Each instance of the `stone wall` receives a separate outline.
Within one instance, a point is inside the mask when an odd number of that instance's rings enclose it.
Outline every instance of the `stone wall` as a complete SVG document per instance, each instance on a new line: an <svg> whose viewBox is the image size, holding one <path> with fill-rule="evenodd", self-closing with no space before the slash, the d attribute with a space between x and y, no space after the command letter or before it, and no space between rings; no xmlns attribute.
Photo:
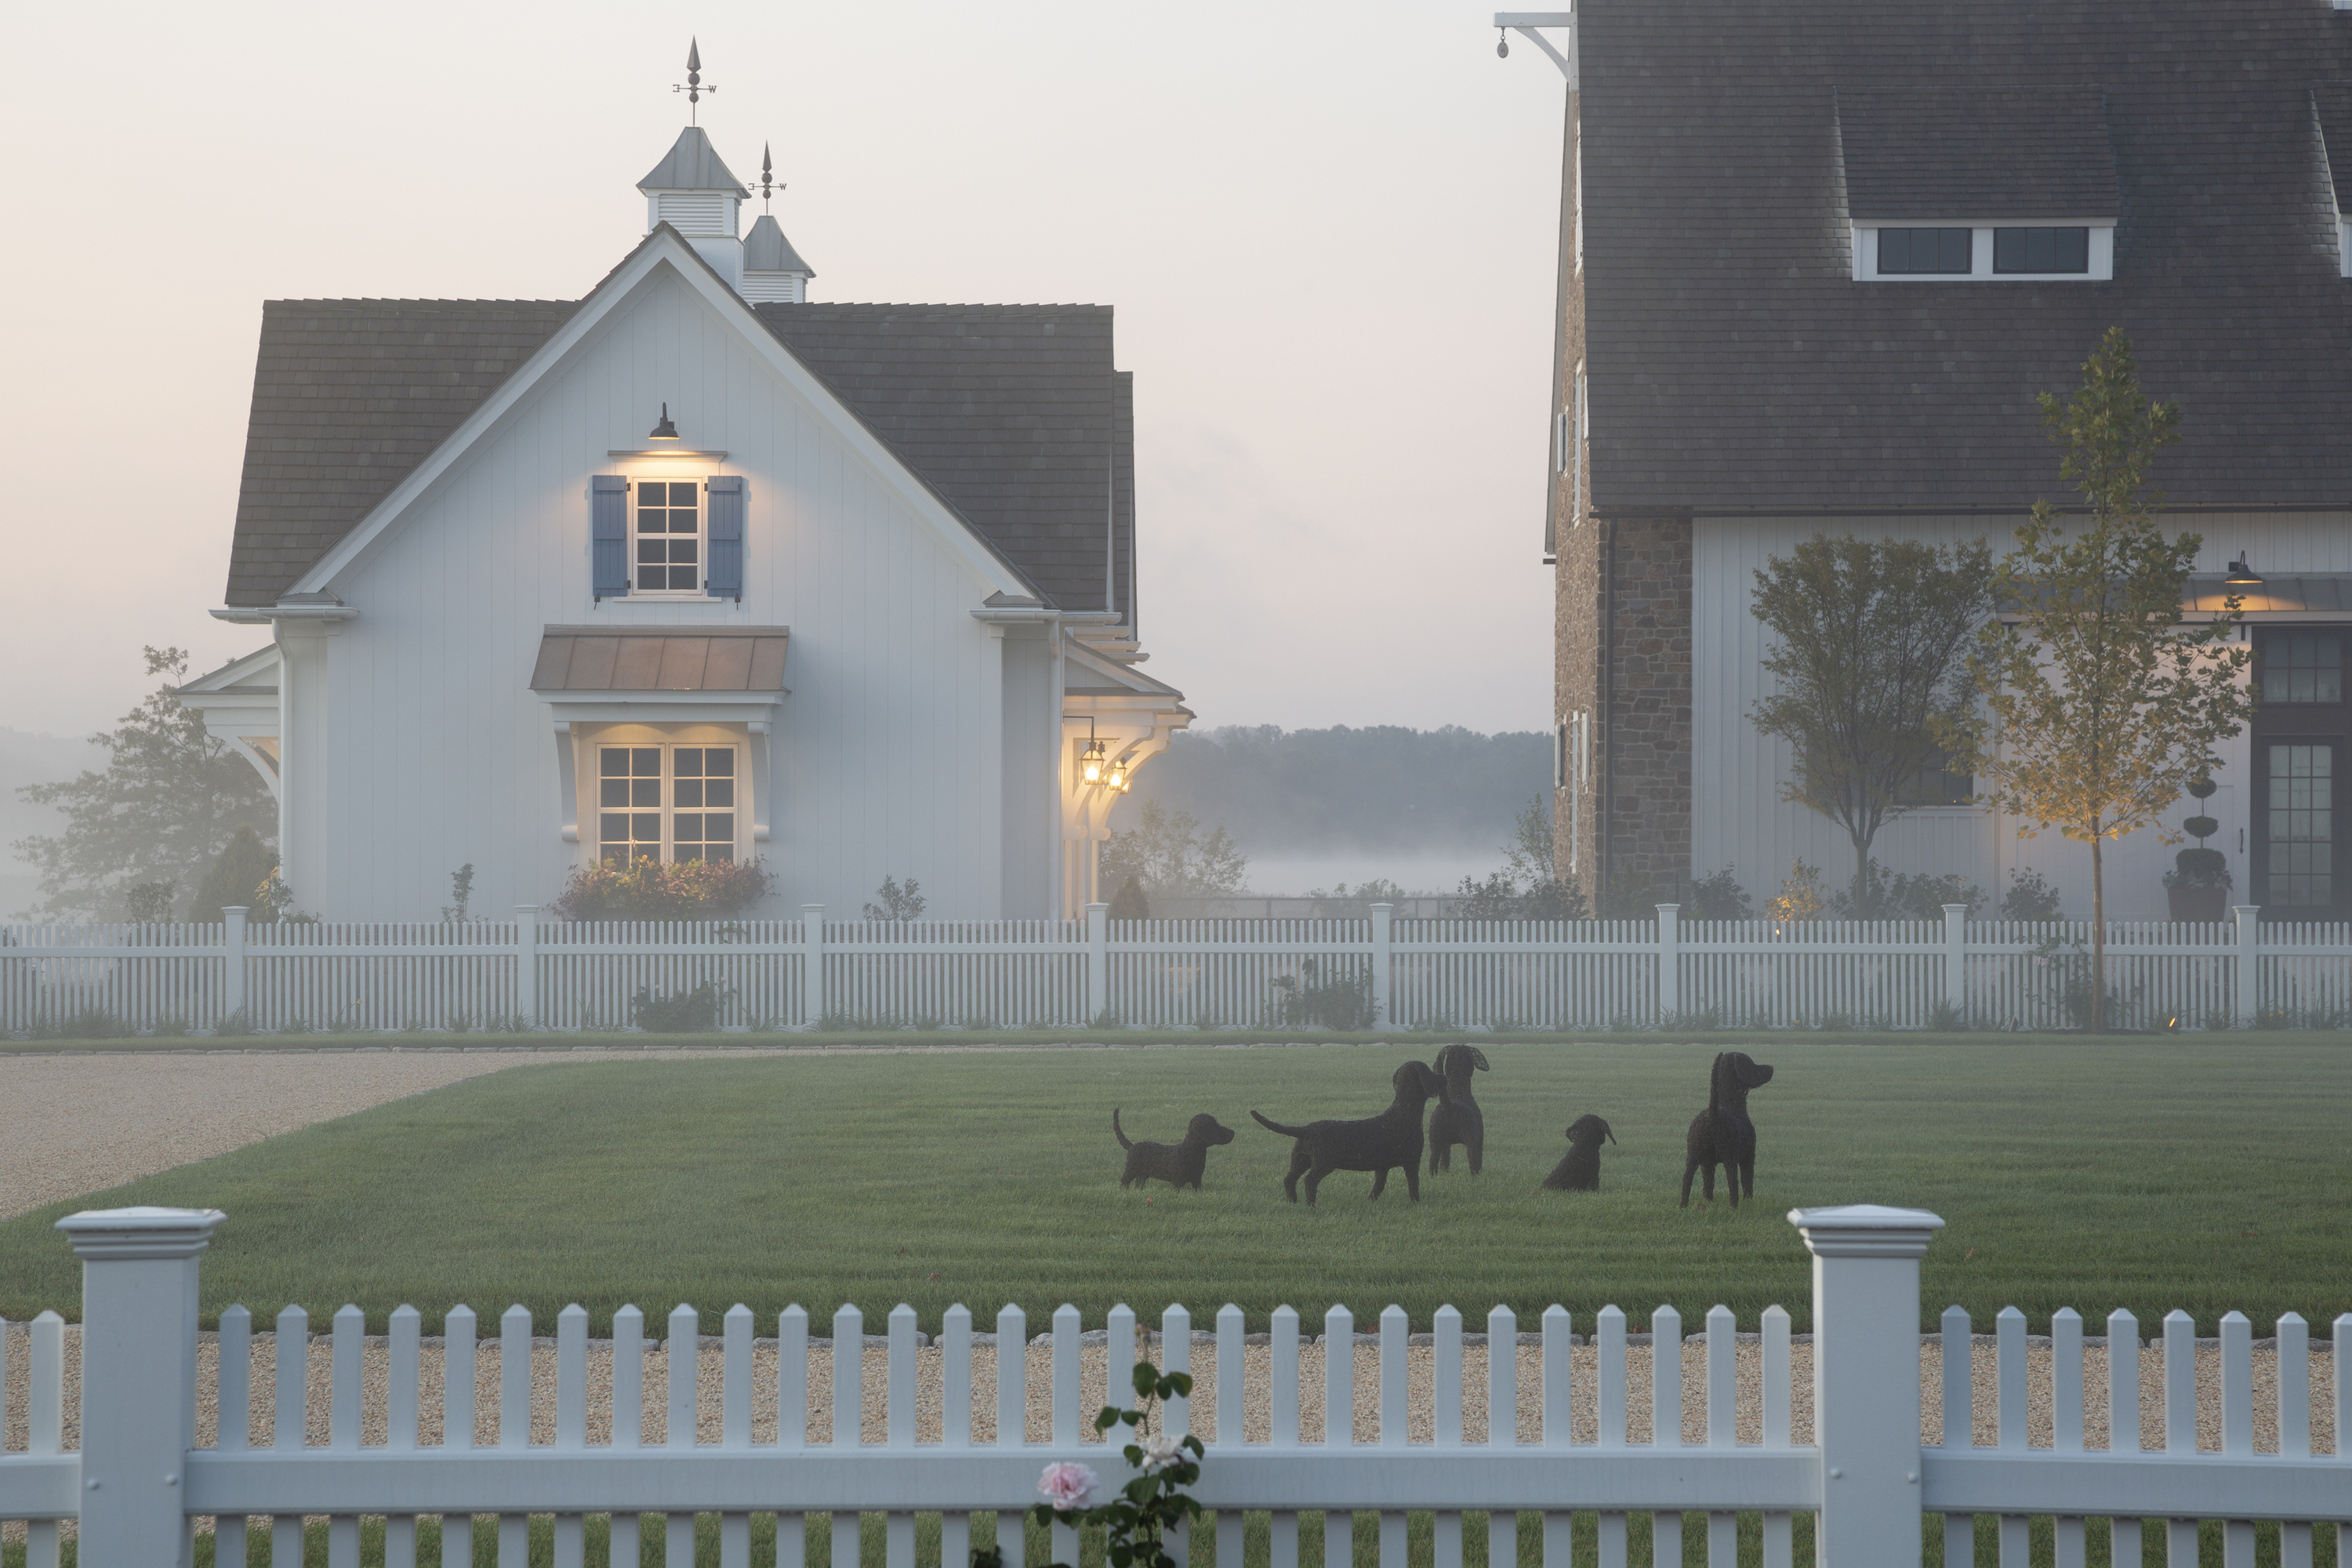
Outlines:
<svg viewBox="0 0 2352 1568"><path fill-rule="evenodd" d="M1676 883L1691 872L1693 626L1692 618L1693 528L1688 518L1619 519L1607 522L1605 604L1609 627L1604 803L1607 815L1605 872L1612 889L1625 897L1647 882L1659 898L1675 898Z"/></svg>

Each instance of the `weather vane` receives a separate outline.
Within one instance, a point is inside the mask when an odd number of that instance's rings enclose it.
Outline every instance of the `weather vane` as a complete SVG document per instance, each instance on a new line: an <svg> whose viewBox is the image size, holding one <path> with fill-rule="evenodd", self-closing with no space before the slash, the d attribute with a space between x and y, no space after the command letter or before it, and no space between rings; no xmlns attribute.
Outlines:
<svg viewBox="0 0 2352 1568"><path fill-rule="evenodd" d="M673 84L673 92L685 92L688 97L690 108L690 123L698 123L696 106L702 94L715 94L718 89L717 86L702 84L700 76L698 38L691 38L688 61L688 81L684 84Z"/></svg>
<svg viewBox="0 0 2352 1568"><path fill-rule="evenodd" d="M763 142L761 192L763 205L763 214L768 211L772 190L785 188L781 183L773 182L772 175L772 166L768 144Z"/></svg>

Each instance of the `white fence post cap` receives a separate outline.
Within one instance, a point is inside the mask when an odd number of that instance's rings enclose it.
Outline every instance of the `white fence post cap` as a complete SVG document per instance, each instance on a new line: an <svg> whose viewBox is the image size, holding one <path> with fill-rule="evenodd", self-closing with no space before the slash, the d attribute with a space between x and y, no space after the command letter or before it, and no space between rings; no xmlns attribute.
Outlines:
<svg viewBox="0 0 2352 1568"><path fill-rule="evenodd" d="M1946 1220L1927 1211L1865 1204L1790 1210L1786 1218L1799 1229L1812 1255L1819 1257L1918 1258L1923 1256L1935 1232L1945 1227Z"/></svg>
<svg viewBox="0 0 2352 1568"><path fill-rule="evenodd" d="M143 1205L119 1209L79 1212L58 1220L56 1227L67 1233L78 1257L87 1259L163 1259L194 1258L206 1249L215 1228L227 1217L222 1211L186 1209Z"/></svg>

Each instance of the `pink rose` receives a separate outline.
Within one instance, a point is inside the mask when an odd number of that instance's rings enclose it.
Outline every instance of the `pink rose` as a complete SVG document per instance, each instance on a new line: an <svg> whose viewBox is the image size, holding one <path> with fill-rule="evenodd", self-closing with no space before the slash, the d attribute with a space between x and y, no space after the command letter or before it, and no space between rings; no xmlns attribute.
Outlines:
<svg viewBox="0 0 2352 1568"><path fill-rule="evenodd" d="M1097 1474L1085 1465L1072 1462L1057 1462L1045 1467L1039 1483L1039 1491L1056 1510L1071 1510L1082 1508L1097 1483Z"/></svg>

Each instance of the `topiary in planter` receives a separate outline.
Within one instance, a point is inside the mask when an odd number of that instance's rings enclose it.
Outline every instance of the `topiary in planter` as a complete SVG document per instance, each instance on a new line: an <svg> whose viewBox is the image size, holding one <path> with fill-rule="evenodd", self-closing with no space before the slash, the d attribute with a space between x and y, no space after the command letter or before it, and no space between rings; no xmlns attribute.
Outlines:
<svg viewBox="0 0 2352 1568"><path fill-rule="evenodd" d="M2218 819L2206 816L2196 816L2185 819L2182 825L2185 831L2200 841L2219 831Z"/></svg>
<svg viewBox="0 0 2352 1568"><path fill-rule="evenodd" d="M2176 858L2176 870L2166 874L2164 881L2167 888L2230 888L2232 880L2223 851L2200 847L2179 850Z"/></svg>
<svg viewBox="0 0 2352 1568"><path fill-rule="evenodd" d="M2209 776L2200 776L2187 784L2187 791L2192 797L2201 801L2210 798L2218 789L2218 784Z"/></svg>

